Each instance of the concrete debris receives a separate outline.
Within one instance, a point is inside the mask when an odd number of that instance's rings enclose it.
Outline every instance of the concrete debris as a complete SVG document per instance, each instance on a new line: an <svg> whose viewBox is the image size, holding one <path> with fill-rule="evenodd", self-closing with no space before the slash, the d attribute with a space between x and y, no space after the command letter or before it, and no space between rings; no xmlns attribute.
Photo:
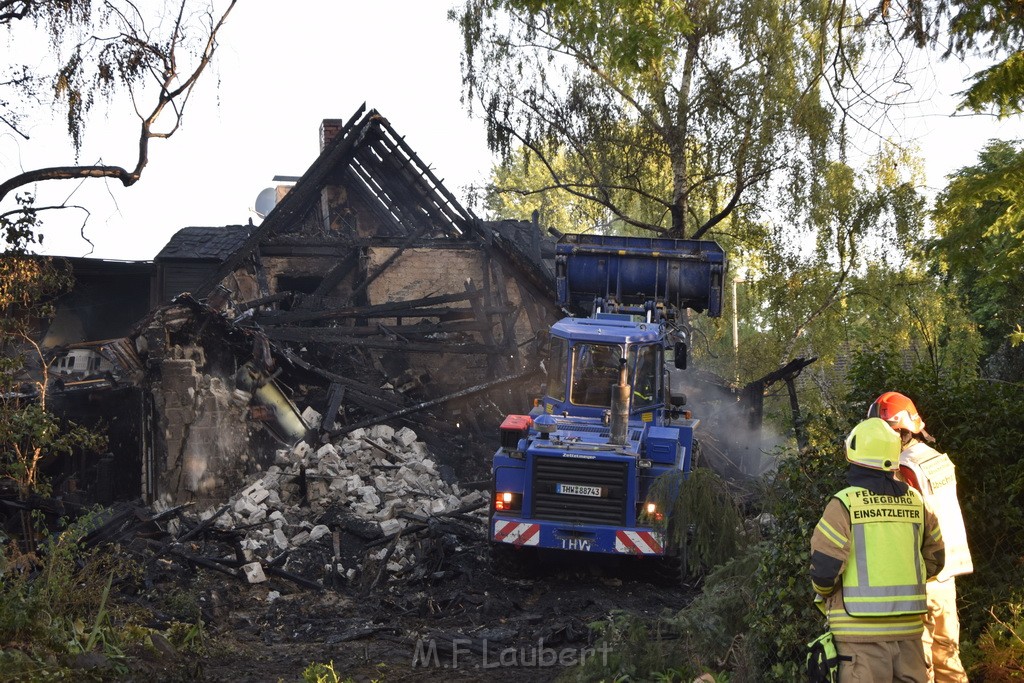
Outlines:
<svg viewBox="0 0 1024 683"><path fill-rule="evenodd" d="M241 567L249 583L255 584L265 582L267 578L263 570L262 565L258 562L252 562Z"/></svg>
<svg viewBox="0 0 1024 683"><path fill-rule="evenodd" d="M228 501L229 512L214 522L220 528L231 528L245 535L240 547L249 563L242 567L251 584L267 580L261 562L284 569L289 554L305 546L318 546L329 552L339 516L370 526L387 545L368 552L362 562L373 562L373 572L386 571L389 576L400 576L416 564L416 540L403 534L413 524L416 530L424 529L430 518L486 503L487 497L480 491L465 492L442 480L426 446L408 426L397 429L383 424L352 431L316 448L303 441L291 448L278 450L273 464ZM353 581L365 567L352 567L347 560L345 567L331 563L331 575ZM302 417L309 424L315 424L322 416L308 407ZM329 508L332 512L331 520L320 522ZM199 513L201 519L209 519L213 511ZM276 556L286 558L283 565L273 563Z"/></svg>
<svg viewBox="0 0 1024 683"><path fill-rule="evenodd" d="M306 407L302 412L301 416L306 425L311 429L318 429L322 423L322 415L317 411L311 407Z"/></svg>

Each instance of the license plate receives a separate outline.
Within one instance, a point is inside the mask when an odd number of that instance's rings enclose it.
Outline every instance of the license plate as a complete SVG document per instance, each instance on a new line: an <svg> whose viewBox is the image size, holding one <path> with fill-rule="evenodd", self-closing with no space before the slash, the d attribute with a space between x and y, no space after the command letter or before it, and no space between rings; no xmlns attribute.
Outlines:
<svg viewBox="0 0 1024 683"><path fill-rule="evenodd" d="M602 487L571 484L556 484L556 492L560 494L571 495L597 497L602 497Z"/></svg>

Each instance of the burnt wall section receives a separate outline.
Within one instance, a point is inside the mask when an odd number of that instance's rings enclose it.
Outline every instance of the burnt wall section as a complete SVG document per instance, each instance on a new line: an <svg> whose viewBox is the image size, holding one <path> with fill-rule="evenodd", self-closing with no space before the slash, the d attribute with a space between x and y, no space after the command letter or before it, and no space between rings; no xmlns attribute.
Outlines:
<svg viewBox="0 0 1024 683"><path fill-rule="evenodd" d="M256 452L252 447L250 413L251 393L238 387L235 378L241 366L259 353L266 361L265 347L255 342L246 331L235 327L226 314L185 296L153 312L140 326L136 341L146 369L145 387L152 399L155 425L153 478L155 497L168 504L219 500L252 466Z"/></svg>
<svg viewBox="0 0 1024 683"><path fill-rule="evenodd" d="M115 501L145 498L147 464L152 460L152 436L150 432L151 405L148 392L134 385L90 390L53 391L48 398L48 409L61 418L104 433L108 441L107 450L100 454L76 450L66 457L55 457L47 461L43 472L51 480L55 492L67 500L85 504L109 504Z"/></svg>
<svg viewBox="0 0 1024 683"><path fill-rule="evenodd" d="M161 500L169 505L188 501L206 502L224 498L243 476L249 463L248 395L238 396L227 380L200 371L202 354L174 347L170 358L158 362L159 381L153 383L151 389L158 422L158 451L163 457L158 458L157 485Z"/></svg>
<svg viewBox="0 0 1024 683"><path fill-rule="evenodd" d="M44 331L42 347L49 348L87 341L111 339L126 336L134 324L151 309L151 282L154 271L153 263L143 262L125 262L80 258L59 258L57 262L66 265L73 278L73 284L70 290L59 296L55 302L55 314Z"/></svg>

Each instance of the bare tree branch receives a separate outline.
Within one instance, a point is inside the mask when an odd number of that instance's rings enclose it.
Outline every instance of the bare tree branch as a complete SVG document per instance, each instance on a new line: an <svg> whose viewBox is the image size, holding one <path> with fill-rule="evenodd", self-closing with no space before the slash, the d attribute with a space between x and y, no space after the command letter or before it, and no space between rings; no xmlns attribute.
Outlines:
<svg viewBox="0 0 1024 683"><path fill-rule="evenodd" d="M162 71L150 70L159 84L159 93L153 106L145 116L138 109L135 92L129 87L130 97L140 118L137 159L131 171L120 165L78 165L46 167L23 172L0 183L0 202L13 191L30 184L44 181L95 178L109 178L118 180L127 188L138 181L149 162L149 144L152 139L168 139L179 129L188 102L200 78L212 60L218 47L217 37L238 0L232 0L216 21L209 15L210 29L203 49L193 70L183 80L178 72L177 49L184 37L183 26L185 2L181 3L170 39L164 50L140 37L146 35L144 25L137 34L123 34L119 37L156 56L163 65ZM165 130L156 130L155 127L161 115L169 107L173 114L173 123ZM125 14L107 4L128 26L132 26ZM0 12L4 2L10 0L0 0ZM139 9L128 3L137 14Z"/></svg>

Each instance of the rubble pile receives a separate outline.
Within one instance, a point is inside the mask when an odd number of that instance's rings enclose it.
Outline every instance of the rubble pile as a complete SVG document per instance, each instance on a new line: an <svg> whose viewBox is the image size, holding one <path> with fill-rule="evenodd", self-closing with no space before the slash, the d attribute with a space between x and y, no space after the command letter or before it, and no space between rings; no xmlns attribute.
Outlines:
<svg viewBox="0 0 1024 683"><path fill-rule="evenodd" d="M272 466L228 500L227 505L200 513L200 519L218 529L242 534L240 547L247 563L242 568L250 583L266 581L266 564L287 568L289 563L303 564L299 558L312 554L326 561L323 576L343 577L349 582L356 580L365 565L383 566L390 577L400 576L417 563L418 543L411 532L426 529L432 519L481 511L488 498L482 491L466 491L442 478L425 444L409 427L395 428L382 424L365 429L358 429L316 448L304 441L289 449L279 450ZM339 552L339 533L355 528L370 549L361 557ZM302 417L314 426L321 417L308 407ZM300 572L309 576L309 561Z"/></svg>

